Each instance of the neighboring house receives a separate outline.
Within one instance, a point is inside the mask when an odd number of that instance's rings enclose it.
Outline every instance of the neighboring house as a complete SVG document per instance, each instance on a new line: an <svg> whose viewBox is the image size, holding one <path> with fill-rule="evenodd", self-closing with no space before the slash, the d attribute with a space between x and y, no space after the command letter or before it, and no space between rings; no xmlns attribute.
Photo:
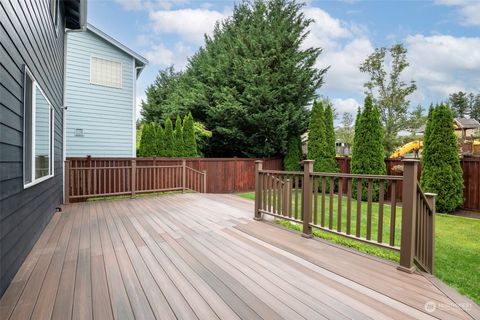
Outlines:
<svg viewBox="0 0 480 320"><path fill-rule="evenodd" d="M57 208L62 202L63 150L64 54L65 29L81 29L85 26L86 16L86 2L81 0L10 1L0 0L0 167L0 297L6 289Z"/></svg>
<svg viewBox="0 0 480 320"><path fill-rule="evenodd" d="M100 30L88 24L85 32L68 33L67 46L66 73L66 97L67 115L65 136L66 140L66 157L84 157L88 155L100 157L136 157L136 81L142 70L147 65L147 60Z"/></svg>

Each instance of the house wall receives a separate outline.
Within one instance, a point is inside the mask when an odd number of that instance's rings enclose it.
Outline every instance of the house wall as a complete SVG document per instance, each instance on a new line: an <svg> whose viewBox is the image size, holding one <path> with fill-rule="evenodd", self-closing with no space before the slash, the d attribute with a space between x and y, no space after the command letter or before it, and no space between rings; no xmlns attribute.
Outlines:
<svg viewBox="0 0 480 320"><path fill-rule="evenodd" d="M56 32L49 12L48 1L8 1L0 0L0 156L0 297L5 291L15 274L62 200L62 144L63 140L62 131L63 120L61 107L63 99L64 31L60 26ZM28 67L54 108L55 117L54 148L54 177L25 189L23 181L23 104L24 64Z"/></svg>
<svg viewBox="0 0 480 320"><path fill-rule="evenodd" d="M133 58L88 30L84 32L76 32L68 34L67 48L66 95L67 114L66 127L66 156L84 156L88 155L102 157L130 157L135 154L135 148L133 144L134 116L133 108L135 79ZM114 88L90 83L90 62L91 56L122 62L122 88ZM84 137L75 136L76 128L84 130Z"/></svg>

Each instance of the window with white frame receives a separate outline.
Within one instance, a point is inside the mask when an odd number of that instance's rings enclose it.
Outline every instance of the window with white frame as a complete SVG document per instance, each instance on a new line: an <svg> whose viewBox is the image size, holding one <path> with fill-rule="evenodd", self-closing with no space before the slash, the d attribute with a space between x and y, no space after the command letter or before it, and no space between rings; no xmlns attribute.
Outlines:
<svg viewBox="0 0 480 320"><path fill-rule="evenodd" d="M91 57L90 74L91 79L90 80L91 83L101 85L119 88L123 87L122 86L122 64L119 62L101 58L97 57Z"/></svg>
<svg viewBox="0 0 480 320"><path fill-rule="evenodd" d="M54 116L53 107L28 69L25 67L24 118L24 186L27 187L47 179L53 176L53 146L54 124Z"/></svg>

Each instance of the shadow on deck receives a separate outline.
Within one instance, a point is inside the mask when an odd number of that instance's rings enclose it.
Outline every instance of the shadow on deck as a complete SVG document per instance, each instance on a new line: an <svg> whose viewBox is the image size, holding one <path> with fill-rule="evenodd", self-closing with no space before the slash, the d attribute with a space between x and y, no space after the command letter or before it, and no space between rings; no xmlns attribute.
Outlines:
<svg viewBox="0 0 480 320"><path fill-rule="evenodd" d="M304 239L295 233L264 222L252 221L254 203L231 195L179 194L155 197L73 204L54 216L0 301L0 314L3 319L67 319L71 318L122 319L136 318L187 319L365 319L369 318L384 319L392 318L413 319L471 319L478 316L477 307L457 294L448 291L436 280L418 273L408 274L398 271L393 263L341 248L319 240Z"/></svg>

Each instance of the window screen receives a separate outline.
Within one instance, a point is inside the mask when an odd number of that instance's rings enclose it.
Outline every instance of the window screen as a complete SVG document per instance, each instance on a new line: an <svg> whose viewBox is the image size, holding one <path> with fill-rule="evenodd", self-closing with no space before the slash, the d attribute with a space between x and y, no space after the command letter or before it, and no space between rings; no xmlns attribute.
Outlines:
<svg viewBox="0 0 480 320"><path fill-rule="evenodd" d="M113 61L96 57L91 57L91 83L96 84L119 88L121 88L122 84L122 72L121 68L122 66L120 62Z"/></svg>

